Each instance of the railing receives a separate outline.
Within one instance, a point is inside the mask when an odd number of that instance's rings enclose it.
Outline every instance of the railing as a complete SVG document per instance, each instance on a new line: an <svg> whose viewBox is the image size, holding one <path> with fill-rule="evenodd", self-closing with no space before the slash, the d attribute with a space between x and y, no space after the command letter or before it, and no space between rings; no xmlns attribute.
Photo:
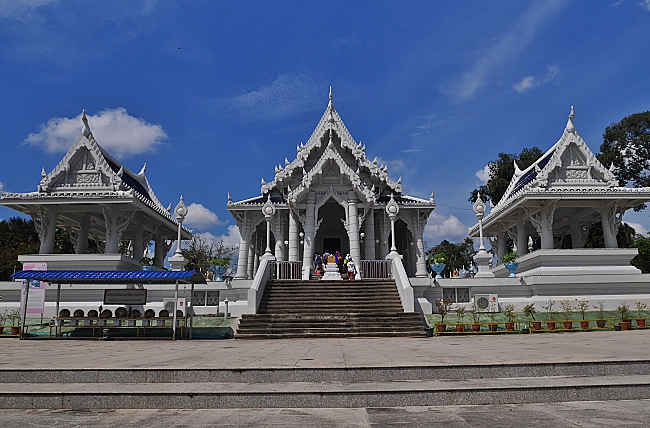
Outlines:
<svg viewBox="0 0 650 428"><path fill-rule="evenodd" d="M415 307L413 289L403 266L401 258L396 257L391 260L392 266L393 277L395 281L404 312L408 313L413 312Z"/></svg>
<svg viewBox="0 0 650 428"><path fill-rule="evenodd" d="M252 314L256 314L262 298L266 284L271 276L270 264L268 259L262 258L250 288L247 292L247 296L248 300L247 305L247 313Z"/></svg>
<svg viewBox="0 0 650 428"><path fill-rule="evenodd" d="M300 280L302 277L302 262L298 261L272 261L271 264L271 280Z"/></svg>
<svg viewBox="0 0 650 428"><path fill-rule="evenodd" d="M392 272L391 268L392 264L392 260L362 260L361 269L362 278L367 279L384 279L391 278Z"/></svg>

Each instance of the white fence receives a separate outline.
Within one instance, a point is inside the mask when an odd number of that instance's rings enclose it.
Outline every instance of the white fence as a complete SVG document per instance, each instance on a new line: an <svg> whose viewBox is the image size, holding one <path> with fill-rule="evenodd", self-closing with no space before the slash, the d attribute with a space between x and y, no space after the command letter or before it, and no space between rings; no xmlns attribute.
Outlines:
<svg viewBox="0 0 650 428"><path fill-rule="evenodd" d="M271 280L300 280L302 277L302 262L298 261L272 261L271 264Z"/></svg>
<svg viewBox="0 0 650 428"><path fill-rule="evenodd" d="M389 260L362 260L361 270L362 278L367 279L387 279L392 277L392 262Z"/></svg>

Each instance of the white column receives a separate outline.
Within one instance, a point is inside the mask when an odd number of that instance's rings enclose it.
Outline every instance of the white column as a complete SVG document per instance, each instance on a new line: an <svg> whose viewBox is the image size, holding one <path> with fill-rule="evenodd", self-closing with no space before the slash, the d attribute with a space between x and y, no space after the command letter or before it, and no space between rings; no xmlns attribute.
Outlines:
<svg viewBox="0 0 650 428"><path fill-rule="evenodd" d="M284 243L285 229L285 214L282 212L276 212L276 228L274 232L275 234L275 257L277 261L284 261L286 251Z"/></svg>
<svg viewBox="0 0 650 428"><path fill-rule="evenodd" d="M40 247L39 254L52 254L54 249L58 211L58 206L51 206L46 209L41 207L40 212L40 225L37 225L36 220L34 222L39 233L40 241L41 242Z"/></svg>
<svg viewBox="0 0 650 428"><path fill-rule="evenodd" d="M142 225L143 219L141 213L137 213L135 219L136 223L135 226L133 239L132 243L133 247L133 258L137 263L143 256L144 252L143 224Z"/></svg>
<svg viewBox="0 0 650 428"><path fill-rule="evenodd" d="M80 223L80 227L77 240L77 245L75 250L76 254L86 254L88 245L88 240L90 224L90 214L86 213L81 217Z"/></svg>
<svg viewBox="0 0 650 428"><path fill-rule="evenodd" d="M299 261L299 233L298 222L293 212L290 211L288 215L289 219L289 244L288 261Z"/></svg>
<svg viewBox="0 0 650 428"><path fill-rule="evenodd" d="M386 215L383 211L379 219L380 220L379 237L379 245L378 249L379 251L377 259L382 260L389 254L388 245L389 233L390 227Z"/></svg>
<svg viewBox="0 0 650 428"><path fill-rule="evenodd" d="M541 240L541 249L554 249L553 235L553 231L552 227L554 206L550 206L546 204L540 209L541 221L541 230L539 231Z"/></svg>
<svg viewBox="0 0 650 428"><path fill-rule="evenodd" d="M365 236L364 240L365 248L365 260L376 260L375 233L374 216L374 212L372 207L370 207L365 219L364 224L364 230Z"/></svg>
<svg viewBox="0 0 650 428"><path fill-rule="evenodd" d="M359 266L361 266L361 257L359 237L359 224L357 202L356 194L351 190L348 194L348 232L350 247L350 254L354 262Z"/></svg>
<svg viewBox="0 0 650 428"><path fill-rule="evenodd" d="M248 279L248 265L249 243L250 237L247 228L243 227L240 230L240 239L238 261L237 272L234 278L243 279Z"/></svg>
<svg viewBox="0 0 650 428"><path fill-rule="evenodd" d="M413 228L413 238L415 242L414 249L415 271L415 277L426 277L428 276L424 246L423 235L425 223L420 221L420 213L416 210L411 213L411 217Z"/></svg>
<svg viewBox="0 0 650 428"><path fill-rule="evenodd" d="M154 248L155 256L157 260L156 265L159 269L164 267L164 261L166 257L165 250L165 242L162 231L160 230L156 233L154 241L155 243L155 250Z"/></svg>
<svg viewBox="0 0 650 428"><path fill-rule="evenodd" d="M577 216L575 214L571 216L570 223L570 229L572 245L572 248L575 249L583 248L582 234L580 228Z"/></svg>
<svg viewBox="0 0 650 428"><path fill-rule="evenodd" d="M602 203L600 209L602 226L605 248L618 248L618 242L617 244L616 234L612 230L610 226L611 216L610 211L610 207L607 203Z"/></svg>
<svg viewBox="0 0 650 428"><path fill-rule="evenodd" d="M525 214L522 210L519 215L517 221L517 252L520 257L528 252L527 245L527 239L525 227Z"/></svg>
<svg viewBox="0 0 650 428"><path fill-rule="evenodd" d="M312 263L314 251L314 243L315 235L314 237L315 223L315 194L310 192L306 198L306 211L304 244L303 257L303 268L312 266Z"/></svg>
<svg viewBox="0 0 650 428"><path fill-rule="evenodd" d="M251 235L250 245L248 249L247 264L247 275L248 279L253 279L254 266L255 250L256 243L257 239L256 232Z"/></svg>
<svg viewBox="0 0 650 428"><path fill-rule="evenodd" d="M499 225L498 233L497 238L497 260L498 258L497 264L501 264L506 251L506 234L503 225Z"/></svg>

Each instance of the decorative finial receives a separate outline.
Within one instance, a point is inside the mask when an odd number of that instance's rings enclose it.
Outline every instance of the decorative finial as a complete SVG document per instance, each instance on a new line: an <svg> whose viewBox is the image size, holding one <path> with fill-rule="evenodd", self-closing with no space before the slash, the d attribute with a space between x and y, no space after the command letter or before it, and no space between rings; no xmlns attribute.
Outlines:
<svg viewBox="0 0 650 428"><path fill-rule="evenodd" d="M141 170L138 174L140 176L144 176L144 175L146 171L147 164L145 162Z"/></svg>
<svg viewBox="0 0 650 428"><path fill-rule="evenodd" d="M229 205L233 203L233 201L231 196L229 192L228 192L227 196L228 200L228 203Z"/></svg>
<svg viewBox="0 0 650 428"><path fill-rule="evenodd" d="M430 199L429 199L431 203L435 202L434 193L434 192L433 190L430 196Z"/></svg>
<svg viewBox="0 0 650 428"><path fill-rule="evenodd" d="M265 181L262 177L261 182L261 184L264 185L267 183Z"/></svg>
<svg viewBox="0 0 650 428"><path fill-rule="evenodd" d="M88 138L91 134L90 128L89 127L88 120L86 116L85 109L83 109L82 112L82 120L83 124L82 135L83 135Z"/></svg>
<svg viewBox="0 0 650 428"><path fill-rule="evenodd" d="M124 172L124 166L122 165L118 171L117 174L120 178L123 176Z"/></svg>
<svg viewBox="0 0 650 428"><path fill-rule="evenodd" d="M48 175L47 174L44 167L42 167L41 176L43 178L44 178Z"/></svg>
<svg viewBox="0 0 650 428"><path fill-rule="evenodd" d="M575 127L573 121L575 115L574 108L575 107L571 106L571 110L567 123L566 127L566 131L570 133L575 133Z"/></svg>
<svg viewBox="0 0 650 428"><path fill-rule="evenodd" d="M513 160L515 173L514 173L517 177L521 175L522 172L518 166L518 165L516 161L517 160Z"/></svg>
<svg viewBox="0 0 650 428"><path fill-rule="evenodd" d="M332 92L332 86L330 86L329 95L329 100L331 103L333 99Z"/></svg>

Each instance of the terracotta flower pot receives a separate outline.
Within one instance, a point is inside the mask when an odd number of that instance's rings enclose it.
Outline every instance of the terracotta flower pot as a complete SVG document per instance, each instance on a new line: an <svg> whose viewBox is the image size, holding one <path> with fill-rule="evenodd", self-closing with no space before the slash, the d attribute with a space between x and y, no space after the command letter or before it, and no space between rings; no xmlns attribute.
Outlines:
<svg viewBox="0 0 650 428"><path fill-rule="evenodd" d="M564 323L563 321L563 325L565 329L572 329L573 327L573 322L569 321L565 321Z"/></svg>
<svg viewBox="0 0 650 428"><path fill-rule="evenodd" d="M480 331L480 326L481 328L480 324L474 324L472 325L472 329L475 333L476 332Z"/></svg>
<svg viewBox="0 0 650 428"><path fill-rule="evenodd" d="M641 318L637 318L636 321L637 326L641 328L645 327L646 324L646 320Z"/></svg>
<svg viewBox="0 0 650 428"><path fill-rule="evenodd" d="M459 332L464 332L465 330L465 326L463 324L460 324L456 325L456 331Z"/></svg>
<svg viewBox="0 0 650 428"><path fill-rule="evenodd" d="M630 328L630 322L628 321L623 321L620 323L621 331L628 331Z"/></svg>
<svg viewBox="0 0 650 428"><path fill-rule="evenodd" d="M489 325L488 323L489 330L493 332L497 331L497 324L495 323L490 323Z"/></svg>
<svg viewBox="0 0 650 428"><path fill-rule="evenodd" d="M580 324L581 324L581 328L584 329L588 329L589 327L589 321L581 321Z"/></svg>
<svg viewBox="0 0 650 428"><path fill-rule="evenodd" d="M507 331L514 331L514 322L506 322L505 325Z"/></svg>
<svg viewBox="0 0 650 428"><path fill-rule="evenodd" d="M16 335L20 334L20 326L12 326L11 329L11 333L12 335Z"/></svg>
<svg viewBox="0 0 650 428"><path fill-rule="evenodd" d="M442 332L446 331L446 325L444 324L437 324L437 330L438 332Z"/></svg>
<svg viewBox="0 0 650 428"><path fill-rule="evenodd" d="M605 328L606 324L606 321L604 320L597 320L597 327L600 328Z"/></svg>
<svg viewBox="0 0 650 428"><path fill-rule="evenodd" d="M553 330L555 329L556 323L554 322L547 322L547 329L549 330Z"/></svg>
<svg viewBox="0 0 650 428"><path fill-rule="evenodd" d="M542 327L541 326L542 323L537 321L533 321L535 322L532 322L533 328L533 330L541 330Z"/></svg>

